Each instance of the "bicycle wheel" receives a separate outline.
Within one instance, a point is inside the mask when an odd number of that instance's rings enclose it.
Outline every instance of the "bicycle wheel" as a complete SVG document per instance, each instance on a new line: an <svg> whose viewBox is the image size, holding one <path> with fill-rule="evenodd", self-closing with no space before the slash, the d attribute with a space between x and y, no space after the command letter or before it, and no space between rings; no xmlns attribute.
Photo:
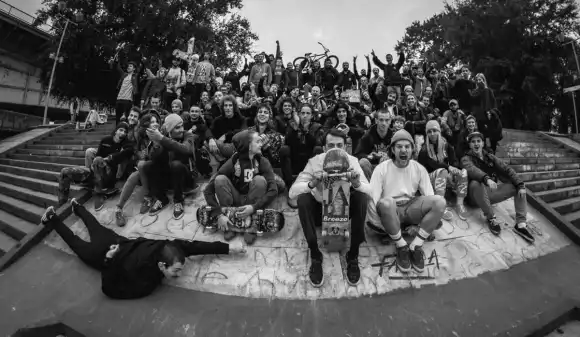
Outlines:
<svg viewBox="0 0 580 337"><path fill-rule="evenodd" d="M331 55L327 58L331 60L334 68L337 68L339 64L339 60L337 56L333 55Z"/></svg>
<svg viewBox="0 0 580 337"><path fill-rule="evenodd" d="M298 57L294 59L293 64L296 70L297 69L298 69L302 63L302 62L306 61L304 68L306 68L309 66L309 62L307 58L303 57Z"/></svg>

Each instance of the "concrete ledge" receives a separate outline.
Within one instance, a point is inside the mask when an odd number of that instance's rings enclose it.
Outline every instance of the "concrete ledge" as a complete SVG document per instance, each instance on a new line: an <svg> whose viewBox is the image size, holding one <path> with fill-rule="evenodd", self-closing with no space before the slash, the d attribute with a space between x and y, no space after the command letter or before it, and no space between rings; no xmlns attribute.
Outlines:
<svg viewBox="0 0 580 337"><path fill-rule="evenodd" d="M46 237L52 230L52 228L48 228L42 224L40 222L36 229L28 234L6 254L0 258L0 272L4 271L8 267ZM67 203L56 210L57 215L63 219L72 214L72 208L69 202ZM92 192L88 190L83 189L83 193L77 199L82 205L92 197Z"/></svg>
<svg viewBox="0 0 580 337"><path fill-rule="evenodd" d="M567 135L563 135L549 134L545 132L539 132L537 133L541 138L549 140L567 149L568 150L580 155L580 151L576 148L573 147L566 143L562 142L561 142L556 138L567 138L573 140L572 138L571 138Z"/></svg>
<svg viewBox="0 0 580 337"><path fill-rule="evenodd" d="M17 150L25 147L37 141L45 138L50 136L55 133L61 130L73 127L73 124L67 124L49 125L33 129L33 130L25 132L19 134L6 139L0 141L0 158L5 158L9 154L11 154ZM41 132L29 138L27 137L26 133L45 129L50 127L50 130L44 130L47 132ZM16 143L12 146L8 145L4 147L2 145L8 142L13 142ZM18 137L22 138L22 142L18 142Z"/></svg>
<svg viewBox="0 0 580 337"><path fill-rule="evenodd" d="M580 303L572 300L565 300L565 301L552 304L548 304L544 311L538 314L537 317L529 317L523 320L521 325L498 335L503 336L515 336L538 337L542 337L546 336L571 320L580 320Z"/></svg>

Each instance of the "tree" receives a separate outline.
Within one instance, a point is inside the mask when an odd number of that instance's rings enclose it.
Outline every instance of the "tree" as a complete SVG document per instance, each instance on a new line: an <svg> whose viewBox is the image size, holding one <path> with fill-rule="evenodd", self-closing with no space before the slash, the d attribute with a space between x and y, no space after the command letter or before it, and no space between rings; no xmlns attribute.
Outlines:
<svg viewBox="0 0 580 337"><path fill-rule="evenodd" d="M216 66L227 67L237 67L241 56L249 53L252 43L259 38L251 29L248 20L233 12L242 8L241 0L200 0L196 1L180 0L96 0L92 1L78 0L66 0L66 9L59 10L59 0L43 0L44 9L39 10L37 24L41 24L48 21L52 23L55 39L49 43L46 54L38 56L46 60L42 80L47 86L52 68L52 60L47 56L56 51L66 18L72 19L81 12L85 19L75 24L69 24L60 53L65 57L63 64L58 64L53 86L53 95L62 100L68 100L76 97L93 102L114 104L118 76L109 63L115 56L120 45L125 47L120 52L121 59L134 61L160 59L164 61L164 65L169 66L169 60L174 49L186 50L187 41L194 36L196 40L196 52L201 53L205 51L211 52L216 56L212 61Z"/></svg>
<svg viewBox="0 0 580 337"><path fill-rule="evenodd" d="M580 26L578 19L578 6L574 0L458 0L451 4L446 4L444 11L422 22L414 22L407 28L404 37L396 44L396 49L404 51L414 56L419 53L430 62L436 62L440 66L466 64L476 73L484 73L490 86L502 102L505 118L510 126L523 127L530 129L548 128L555 98L561 95L561 88L556 80L562 75L569 73L571 69L575 69L571 47L563 45L557 38L561 33L578 34ZM517 125L517 121L521 121L524 125Z"/></svg>

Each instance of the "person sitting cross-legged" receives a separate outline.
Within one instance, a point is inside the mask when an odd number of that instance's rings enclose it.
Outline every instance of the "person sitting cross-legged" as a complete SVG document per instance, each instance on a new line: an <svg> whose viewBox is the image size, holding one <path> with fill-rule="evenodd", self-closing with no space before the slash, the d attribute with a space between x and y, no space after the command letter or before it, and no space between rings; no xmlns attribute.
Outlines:
<svg viewBox="0 0 580 337"><path fill-rule="evenodd" d="M323 286L324 278L322 265L323 256L318 246L316 228L322 226L322 195L323 191L322 180L323 165L326 154L322 153L311 158L290 189L289 198L297 199L299 219L310 251L311 263L309 271L309 277L311 284L315 287ZM364 226L367 206L371 188L355 156L348 155L352 175L350 179L352 190L350 195L349 210L351 218L350 239L350 249L347 254L347 282L352 285L358 284L360 277L360 268L358 262L359 246L365 239ZM324 151L336 148L344 149L346 145L346 136L339 130L332 128L324 137Z"/></svg>
<svg viewBox="0 0 580 337"><path fill-rule="evenodd" d="M516 215L516 223L514 231L524 239L529 242L536 241L527 228L527 209L526 191L524 183L514 170L498 158L484 150L484 136L479 132L473 132L468 137L468 141L471 149L462 159L462 167L467 171L469 179L468 195L469 197L468 202L480 208L487 219L490 231L495 235L499 235L501 231L501 223L496 217L493 209L491 205L508 199L514 196L514 203Z"/></svg>
<svg viewBox="0 0 580 337"><path fill-rule="evenodd" d="M73 233L62 221L56 213L53 206L47 208L41 219L42 224L56 231L78 257L85 263L101 272L102 284L101 290L106 296L116 299L132 299L141 298L149 295L161 284L164 277L171 279L179 277L186 261L186 257L196 255L231 254L245 254L245 249L241 244L235 245L229 245L219 242L186 241L178 239L172 241L168 240L158 240L142 238L129 239L119 235L112 230L101 225L94 216L73 198L71 202L73 213L80 217L88 230L90 241L85 241Z"/></svg>
<svg viewBox="0 0 580 337"><path fill-rule="evenodd" d="M388 158L388 147L390 144L393 132L389 127L390 126L392 117L387 110L380 110L376 112L376 124L371 126L369 130L363 135L355 151L354 155L359 159L359 163L364 172L367 179L370 179L374 168L381 162Z"/></svg>
<svg viewBox="0 0 580 337"><path fill-rule="evenodd" d="M251 215L256 211L263 208L273 201L278 194L278 188L272 167L267 159L261 155L262 140L256 131L244 130L233 136L233 143L237 152L222 165L215 176L210 181L204 191L204 197L209 206L213 208L209 216L216 216L222 213L222 207L239 207L237 216L243 219ZM218 219L218 228L224 231L224 239L228 241L233 239L237 233L227 230L228 218L225 214L221 214ZM245 233L244 238L247 244L254 244L257 234Z"/></svg>
<svg viewBox="0 0 580 337"><path fill-rule="evenodd" d="M467 194L468 182L467 171L458 168L458 163L453 146L442 136L440 125L436 120L430 120L426 126L427 136L418 157L418 162L424 166L429 173L435 194L444 197L447 187L451 187L455 190L457 199L456 208L457 213L460 219L466 220L467 212L464 205L464 200ZM446 209L443 218L449 221L452 217L451 212Z"/></svg>
<svg viewBox="0 0 580 337"><path fill-rule="evenodd" d="M430 178L425 168L417 162L411 159L414 152L414 144L412 136L404 129L396 132L393 136L389 150L390 159L378 165L373 172L370 184L372 188L372 198L368 208L368 220L374 226L382 225L396 245L396 264L402 272L408 272L412 267L418 272L423 272L425 264L424 259L423 243L438 226L442 218L447 203L443 197L434 194ZM402 236L401 224L412 225L419 224L419 230L409 246ZM417 191L420 191L421 195L417 197Z"/></svg>

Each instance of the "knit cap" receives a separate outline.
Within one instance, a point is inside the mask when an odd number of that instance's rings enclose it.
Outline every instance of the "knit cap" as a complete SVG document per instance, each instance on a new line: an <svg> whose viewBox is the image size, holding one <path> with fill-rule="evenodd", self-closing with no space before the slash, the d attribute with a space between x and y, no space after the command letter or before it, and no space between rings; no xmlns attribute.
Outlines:
<svg viewBox="0 0 580 337"><path fill-rule="evenodd" d="M184 122L183 121L181 117L177 114L173 113L166 116L162 129L163 128L167 134L168 135L170 135L172 130L180 123Z"/></svg>
<svg viewBox="0 0 580 337"><path fill-rule="evenodd" d="M409 141L412 145L414 148L415 146L412 136L406 131L407 130L401 129L394 134L391 140L391 145L394 146L398 141L405 140Z"/></svg>
<svg viewBox="0 0 580 337"><path fill-rule="evenodd" d="M441 132L441 129L439 123L435 120L431 120L427 122L426 127L426 131L428 131L432 129L436 129L437 131Z"/></svg>

